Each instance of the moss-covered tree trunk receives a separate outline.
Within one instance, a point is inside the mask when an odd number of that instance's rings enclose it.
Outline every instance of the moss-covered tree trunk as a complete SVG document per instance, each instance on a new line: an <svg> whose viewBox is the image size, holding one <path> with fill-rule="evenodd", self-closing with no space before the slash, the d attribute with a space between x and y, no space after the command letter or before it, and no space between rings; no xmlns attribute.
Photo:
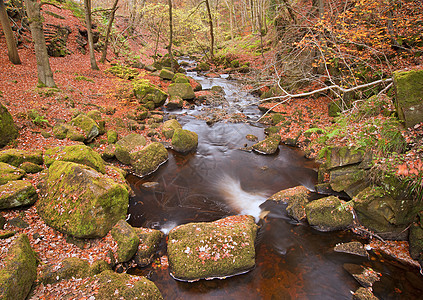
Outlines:
<svg viewBox="0 0 423 300"><path fill-rule="evenodd" d="M41 3L36 0L26 0L25 3L32 36L34 43L34 47L36 58L37 64L38 78L39 84L49 87L56 87L53 77L53 73L50 66L49 59L47 51L46 43L43 31L43 27L42 18L40 10Z"/></svg>
<svg viewBox="0 0 423 300"><path fill-rule="evenodd" d="M6 41L8 52L9 60L14 64L21 64L21 63L17 49L16 42L10 25L9 20L5 6L3 0L0 0L0 22L2 26Z"/></svg>
<svg viewBox="0 0 423 300"><path fill-rule="evenodd" d="M84 0L85 16L87 31L88 39L89 51L90 59L91 69L95 70L99 70L98 65L97 65L94 53L94 46L92 30L91 11L91 0Z"/></svg>

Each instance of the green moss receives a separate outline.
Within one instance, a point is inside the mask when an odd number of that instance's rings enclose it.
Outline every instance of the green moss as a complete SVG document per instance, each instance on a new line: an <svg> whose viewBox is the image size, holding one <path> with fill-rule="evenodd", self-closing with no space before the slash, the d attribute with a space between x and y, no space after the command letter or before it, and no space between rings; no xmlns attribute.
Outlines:
<svg viewBox="0 0 423 300"><path fill-rule="evenodd" d="M168 155L166 148L161 143L155 142L145 147L139 151L130 154L131 165L133 166L135 172L140 175L143 176L147 175L153 172L162 164L167 161Z"/></svg>
<svg viewBox="0 0 423 300"><path fill-rule="evenodd" d="M164 104L168 96L165 92L160 89L152 84L147 80L137 80L133 82L133 92L136 98L139 99L140 103L147 103L151 101L154 105L152 109L155 107L159 107Z"/></svg>
<svg viewBox="0 0 423 300"><path fill-rule="evenodd" d="M6 150L0 151L0 162L3 162L9 164L13 166L18 167L24 162L29 162L40 165L43 164L43 160L42 151L40 150L36 150L30 151L15 149L8 149Z"/></svg>
<svg viewBox="0 0 423 300"><path fill-rule="evenodd" d="M185 153L191 152L196 150L198 143L198 135L194 132L188 130L180 129L182 128L178 128L174 130L174 131L172 139L171 144L174 150L178 152Z"/></svg>
<svg viewBox="0 0 423 300"><path fill-rule="evenodd" d="M111 232L112 238L116 241L118 246L117 253L117 262L121 263L122 262L126 262L130 260L135 254L138 248L139 243L139 239L134 229L128 223L123 220L119 220L116 225L112 228Z"/></svg>
<svg viewBox="0 0 423 300"><path fill-rule="evenodd" d="M175 130L177 129L181 129L182 127L176 119L173 119L165 121L162 128L162 132L166 139L168 139L172 138L173 135Z"/></svg>
<svg viewBox="0 0 423 300"><path fill-rule="evenodd" d="M27 173L28 173L32 174L40 172L43 170L43 167L39 165L29 162L25 162L20 165L21 166L19 167Z"/></svg>
<svg viewBox="0 0 423 300"><path fill-rule="evenodd" d="M184 100L191 100L195 98L195 94L193 89L189 83L173 83L169 85L168 90L169 96L178 96L182 98Z"/></svg>
<svg viewBox="0 0 423 300"><path fill-rule="evenodd" d="M74 278L84 278L89 276L89 270L90 266L87 260L82 259L73 257L63 259L60 263L60 269L55 266L49 266L44 269L39 280L44 284L49 284L59 282L59 281Z"/></svg>
<svg viewBox="0 0 423 300"><path fill-rule="evenodd" d="M76 82L77 81L81 81L94 82L94 80L90 78L88 78L82 75L79 75L75 77Z"/></svg>
<svg viewBox="0 0 423 300"><path fill-rule="evenodd" d="M2 185L10 181L17 180L21 179L25 175L25 171L8 164L1 162L0 163L0 185Z"/></svg>
<svg viewBox="0 0 423 300"><path fill-rule="evenodd" d="M130 80L135 79L139 74L139 72L134 68L132 68L120 65L115 65L106 70L106 72L110 73L120 78Z"/></svg>
<svg viewBox="0 0 423 300"><path fill-rule="evenodd" d="M140 148L146 145L146 141L145 137L139 134L137 134L133 133L126 136L118 141L115 145L116 146L115 153L116 158L121 162L125 164L129 164L131 163L131 159L130 155L131 151L132 151L137 148Z"/></svg>
<svg viewBox="0 0 423 300"><path fill-rule="evenodd" d="M255 151L262 154L271 154L275 153L278 148L281 139L280 135L271 135L264 140L257 143L252 146Z"/></svg>
<svg viewBox="0 0 423 300"><path fill-rule="evenodd" d="M76 116L76 117L72 119L71 124L72 125L77 127L81 129L84 133L86 137L86 141L88 142L92 141L92 139L99 135L100 131L100 129L98 125L94 120L87 116L83 114L80 114Z"/></svg>
<svg viewBox="0 0 423 300"><path fill-rule="evenodd" d="M114 130L109 130L107 133L107 140L109 144L114 144L116 143L118 139L118 135L116 131Z"/></svg>
<svg viewBox="0 0 423 300"><path fill-rule="evenodd" d="M107 270L111 270L111 266L105 261L100 259L93 262L91 266L90 265L89 274L90 276L99 274Z"/></svg>
<svg viewBox="0 0 423 300"><path fill-rule="evenodd" d="M34 204L37 199L37 194L35 189L29 181L17 180L15 181L10 181L6 184L0 185L0 209L4 209L17 207L30 205Z"/></svg>

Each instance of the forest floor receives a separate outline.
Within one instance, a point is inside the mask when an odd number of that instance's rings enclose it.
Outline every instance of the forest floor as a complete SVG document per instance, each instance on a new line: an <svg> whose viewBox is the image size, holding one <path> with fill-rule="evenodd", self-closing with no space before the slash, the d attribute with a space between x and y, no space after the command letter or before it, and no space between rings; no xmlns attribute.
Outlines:
<svg viewBox="0 0 423 300"><path fill-rule="evenodd" d="M66 19L58 19L45 14L45 23L70 26L71 31L67 46L72 53L64 57L50 58L50 63L58 89L37 88L37 71L33 45L29 42L25 42L18 48L22 65L14 65L9 62L6 51L0 51L0 100L7 108L12 115L19 129L20 136L6 148L31 149L45 149L55 146L65 146L79 143L67 139L59 140L52 136L52 126L63 120L70 121L75 111L87 112L94 109L114 112L113 116L106 116L106 130L115 129L121 137L133 132L125 127L116 126L115 119L127 120L127 113L133 108L132 104L123 97L121 92L125 85L124 81L106 72L113 62L117 61L110 52L111 61L99 65L99 71L90 70L89 54L82 54L77 48L76 36L79 28L84 28L83 23L73 15L71 11L48 6L48 11L61 15ZM109 234L101 239L85 240L83 244L75 245L65 236L47 226L36 213L36 207L24 209L4 211L0 214L8 220L19 218L29 225L24 228L8 225L5 229L28 234L32 248L39 254L41 265L40 270L48 264L56 264L62 259L68 257L84 258L91 262L100 259L108 260L107 252L115 250L116 245ZM333 120L327 114L328 99L322 97L315 99L301 99L293 100L287 105L279 106L274 110L289 115L298 114L300 123L293 123L289 130L280 132L284 139L297 137L299 132L309 129L312 125L321 128L330 126ZM78 299L88 299L95 294L95 285L90 289L81 288L88 283L84 280L72 280L53 285L37 285L30 299L62 299L62 296L78 290ZM140 75L154 84L166 90L168 83L161 81L158 76L152 76L149 72L139 69ZM258 68L267 60L260 57L243 54L239 58L244 61L250 61L253 68ZM45 117L45 126L37 126L28 116L28 112L35 109ZM154 60L150 57L154 52L152 48L143 49L142 62L150 65ZM5 255L10 244L14 237L0 241L0 259ZM107 137L101 136L93 149L100 150L107 145ZM0 49L6 49L5 36L0 33ZM130 42L133 52L137 53L137 47L142 47L135 42ZM28 179L38 185L38 176L34 175ZM147 128L136 132L145 135ZM305 145L303 137L298 144ZM30 35L28 31L25 36L30 40ZM101 54L95 53L98 60ZM164 54L165 50L161 47L160 51ZM265 55L271 56L272 52ZM417 127L417 131L422 129Z"/></svg>

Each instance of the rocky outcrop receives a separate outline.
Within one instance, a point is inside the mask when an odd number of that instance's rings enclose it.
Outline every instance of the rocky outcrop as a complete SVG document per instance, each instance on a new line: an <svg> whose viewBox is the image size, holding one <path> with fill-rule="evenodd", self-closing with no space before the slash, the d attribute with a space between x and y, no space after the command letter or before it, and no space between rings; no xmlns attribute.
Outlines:
<svg viewBox="0 0 423 300"><path fill-rule="evenodd" d="M172 80L175 75L172 71L169 70L164 68L160 71L160 75L159 75L161 79L168 80Z"/></svg>
<svg viewBox="0 0 423 300"><path fill-rule="evenodd" d="M44 161L47 166L50 166L53 162L58 161L65 161L72 162L85 165L90 167L101 173L105 174L105 167L104 162L100 155L89 147L84 145L73 145L64 147L63 146L51 148L46 151L44 155Z"/></svg>
<svg viewBox="0 0 423 300"><path fill-rule="evenodd" d="M277 151L281 138L279 135L272 135L261 141L257 143L252 146L253 150L261 154L273 154Z"/></svg>
<svg viewBox="0 0 423 300"><path fill-rule="evenodd" d="M190 131L179 128L175 129L172 138L171 144L173 149L178 152L183 153L183 154L195 151L198 145L198 135L194 132Z"/></svg>
<svg viewBox="0 0 423 300"><path fill-rule="evenodd" d="M170 97L166 105L166 107L168 110L172 110L179 109L183 107L184 101L180 96L174 95Z"/></svg>
<svg viewBox="0 0 423 300"><path fill-rule="evenodd" d="M120 219L112 229L111 232L113 238L117 243L118 248L117 249L117 262L120 263L129 261L133 257L137 251L139 243L139 239L133 227L129 225L126 221Z"/></svg>
<svg viewBox="0 0 423 300"><path fill-rule="evenodd" d="M25 300L30 291L31 287L37 276L37 266L38 264L35 252L31 248L28 237L24 234L22 234L15 239L10 247L6 256L2 262L3 266L0 270L0 298L6 300Z"/></svg>
<svg viewBox="0 0 423 300"><path fill-rule="evenodd" d="M5 106L3 106L0 102L0 148L6 145L11 141L18 137L18 131L16 126L11 115Z"/></svg>
<svg viewBox="0 0 423 300"><path fill-rule="evenodd" d="M353 211L352 207L345 202L334 196L330 196L316 200L315 200L306 205L306 212L307 220L309 224L318 230L323 231L332 231L346 229L353 225Z"/></svg>
<svg viewBox="0 0 423 300"><path fill-rule="evenodd" d="M159 168L159 166L166 162L168 158L168 153L165 147L161 143L155 142L148 145L142 149L138 151L134 152L130 154L130 163L133 168L135 173L141 176L147 175L153 172Z"/></svg>
<svg viewBox="0 0 423 300"><path fill-rule="evenodd" d="M48 225L62 232L78 238L92 238L105 236L116 223L118 221L126 217L127 210L129 201L127 188L123 185L118 183L87 166L71 162L56 161L49 167L48 176L43 187L43 195L37 204L37 210L39 214Z"/></svg>
<svg viewBox="0 0 423 300"><path fill-rule="evenodd" d="M97 278L99 286L98 293L95 298L98 300L123 299L130 300L138 298L149 300L159 300L164 299L156 285L151 281L143 277L130 275L125 273L121 274L114 273L113 271L105 271L95 277Z"/></svg>
<svg viewBox="0 0 423 300"><path fill-rule="evenodd" d="M411 127L423 121L423 70L411 70L403 72L400 71L394 72L394 84L396 92L396 106L399 118L404 121L406 127Z"/></svg>
<svg viewBox="0 0 423 300"><path fill-rule="evenodd" d="M82 142L85 141L86 137L82 131L81 131L76 127L69 124L61 123L57 124L53 127L53 134L55 138L59 139L63 139L68 138L69 140Z"/></svg>
<svg viewBox="0 0 423 300"><path fill-rule="evenodd" d="M172 276L178 279L192 281L198 280L204 278L212 278L216 277L221 278L234 275L245 272L254 267L255 263L255 251L254 244L257 230L257 226L254 221L254 216L233 216L209 223L191 223L178 226L170 231L168 239L168 253Z"/></svg>

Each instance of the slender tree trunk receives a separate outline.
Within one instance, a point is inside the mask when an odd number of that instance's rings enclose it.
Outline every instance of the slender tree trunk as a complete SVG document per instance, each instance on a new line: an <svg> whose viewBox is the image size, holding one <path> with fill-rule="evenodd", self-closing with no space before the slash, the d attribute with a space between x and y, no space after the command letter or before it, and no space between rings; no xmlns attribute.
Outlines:
<svg viewBox="0 0 423 300"><path fill-rule="evenodd" d="M100 61L100 63L104 63L106 59L107 54L107 50L108 46L109 38L113 23L117 6L119 0L115 0L112 8L107 29L105 38L105 42Z"/></svg>
<svg viewBox="0 0 423 300"><path fill-rule="evenodd" d="M207 9L208 17L210 32L210 52L211 60L214 60L214 38L213 21L210 6L209 0L205 0Z"/></svg>
<svg viewBox="0 0 423 300"><path fill-rule="evenodd" d="M94 47L92 30L91 11L91 0L84 0L85 16L87 30L88 38L89 51L90 59L91 69L95 70L99 70L99 68L96 62L95 56L94 53Z"/></svg>
<svg viewBox="0 0 423 300"><path fill-rule="evenodd" d="M172 4L172 0L168 0L169 12L169 41L168 50L171 67L172 71L176 71L173 69L175 68L174 63L172 50L173 38L173 19Z"/></svg>
<svg viewBox="0 0 423 300"><path fill-rule="evenodd" d="M14 64L21 64L21 63L17 49L17 47L15 39L10 25L9 20L4 2L3 0L0 0L0 22L2 26L5 35L8 52L8 56L10 61Z"/></svg>
<svg viewBox="0 0 423 300"><path fill-rule="evenodd" d="M26 0L25 3L32 36L34 43L34 47L37 64L38 77L39 85L43 85L49 87L56 87L53 77L53 73L50 66L45 39L43 31L43 27L42 18L40 11L40 3L35 0Z"/></svg>

